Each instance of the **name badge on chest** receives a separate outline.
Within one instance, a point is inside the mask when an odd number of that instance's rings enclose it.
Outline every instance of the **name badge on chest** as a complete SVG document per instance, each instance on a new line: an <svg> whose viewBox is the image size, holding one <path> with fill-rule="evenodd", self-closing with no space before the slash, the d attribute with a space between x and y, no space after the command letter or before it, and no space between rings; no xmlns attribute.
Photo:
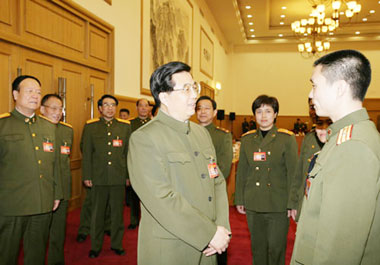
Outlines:
<svg viewBox="0 0 380 265"><path fill-rule="evenodd" d="M212 179L218 177L219 175L216 162L209 161L211 162L208 165L208 169L209 177Z"/></svg>
<svg viewBox="0 0 380 265"><path fill-rule="evenodd" d="M113 142L113 147L122 147L123 143L124 142L120 139L114 139Z"/></svg>
<svg viewBox="0 0 380 265"><path fill-rule="evenodd" d="M68 146L61 146L61 154L68 155L70 155L70 147Z"/></svg>
<svg viewBox="0 0 380 265"><path fill-rule="evenodd" d="M307 178L305 185L305 196L307 200L309 195L311 187L311 182L309 178Z"/></svg>
<svg viewBox="0 0 380 265"><path fill-rule="evenodd" d="M256 161L266 161L266 152L254 152L253 155L253 160Z"/></svg>
<svg viewBox="0 0 380 265"><path fill-rule="evenodd" d="M53 152L54 150L53 143L48 141L44 142L43 143L43 148L44 152Z"/></svg>

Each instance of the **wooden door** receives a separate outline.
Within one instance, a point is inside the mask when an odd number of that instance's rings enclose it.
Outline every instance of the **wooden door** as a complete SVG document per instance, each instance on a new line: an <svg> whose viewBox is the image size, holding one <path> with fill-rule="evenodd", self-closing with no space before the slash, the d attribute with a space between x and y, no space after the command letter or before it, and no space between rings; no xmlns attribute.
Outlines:
<svg viewBox="0 0 380 265"><path fill-rule="evenodd" d="M18 56L19 53L17 47L11 45L4 42L0 41L0 68L2 73L0 76L0 114L6 112L11 111L14 105L13 101L12 90L12 81L16 78L17 74Z"/></svg>
<svg viewBox="0 0 380 265"><path fill-rule="evenodd" d="M100 116L97 105L98 100L106 93L110 93L108 87L108 74L99 71L93 70L91 68L89 75L89 80L90 88L93 87L94 91L93 93L94 97L94 101L93 108L94 118ZM91 92L89 89L89 93L91 94Z"/></svg>

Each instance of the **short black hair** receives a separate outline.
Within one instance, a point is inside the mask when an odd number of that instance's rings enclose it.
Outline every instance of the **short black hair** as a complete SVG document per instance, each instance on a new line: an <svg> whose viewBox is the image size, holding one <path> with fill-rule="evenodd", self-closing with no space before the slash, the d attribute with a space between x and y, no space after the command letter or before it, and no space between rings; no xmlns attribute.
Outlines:
<svg viewBox="0 0 380 265"><path fill-rule="evenodd" d="M213 110L216 110L217 106L217 102L216 104L215 100L212 99L208 96L202 96L198 98L196 102L196 105L195 105L197 109L198 103L199 101L204 100L209 100L212 104Z"/></svg>
<svg viewBox="0 0 380 265"><path fill-rule="evenodd" d="M42 98L41 103L41 104L43 107L46 102L47 101L51 98L56 98L60 100L62 104L63 102L63 101L61 97L57 94L47 94Z"/></svg>
<svg viewBox="0 0 380 265"><path fill-rule="evenodd" d="M339 80L343 80L347 82L350 86L352 91L353 98L358 100L363 101L366 93L371 81L371 66L369 61L363 54L358 51L354 50L342 50L330 53L320 58L314 62L314 67L321 65L321 72L328 82L332 83Z"/></svg>
<svg viewBox="0 0 380 265"><path fill-rule="evenodd" d="M278 115L279 109L279 105L278 101L275 97L271 97L267 95L261 95L257 97L252 104L252 109L253 115L255 115L255 111L263 105L268 105L272 107L274 111L274 113L277 113Z"/></svg>
<svg viewBox="0 0 380 265"><path fill-rule="evenodd" d="M129 109L125 108L123 108L119 110L119 113L123 112L127 112L129 116L130 112Z"/></svg>
<svg viewBox="0 0 380 265"><path fill-rule="evenodd" d="M100 99L99 99L97 103L99 108L101 105L102 107L103 101L105 98L110 98L114 100L116 104L116 106L118 105L118 101L115 96L108 94L103 95Z"/></svg>
<svg viewBox="0 0 380 265"><path fill-rule="evenodd" d="M136 106L139 106L139 103L144 100L147 101L148 105L150 105L150 102L145 98L141 98L136 101Z"/></svg>
<svg viewBox="0 0 380 265"><path fill-rule="evenodd" d="M169 92L173 91L175 84L172 80L172 76L177 73L182 72L190 72L191 68L190 66L182 62L174 61L176 62L170 62L159 67L155 70L151 76L150 81L150 89L155 101L157 107L160 107L161 102L158 95L162 92Z"/></svg>
<svg viewBox="0 0 380 265"><path fill-rule="evenodd" d="M20 87L19 86L22 81L26 79L33 79L38 82L38 83L41 87L41 82L36 77L28 75L21 75L14 79L14 80L12 84L12 92L15 91L19 91L20 89Z"/></svg>

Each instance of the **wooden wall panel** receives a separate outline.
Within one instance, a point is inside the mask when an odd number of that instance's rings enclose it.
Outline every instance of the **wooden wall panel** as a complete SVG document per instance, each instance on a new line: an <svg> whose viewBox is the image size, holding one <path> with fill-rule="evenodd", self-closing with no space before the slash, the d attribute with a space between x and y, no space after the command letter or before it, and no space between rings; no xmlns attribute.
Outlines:
<svg viewBox="0 0 380 265"><path fill-rule="evenodd" d="M98 62L107 63L109 44L109 35L105 32L99 29L92 25L90 25L89 36L89 46L90 44L89 53L90 59L95 61Z"/></svg>
<svg viewBox="0 0 380 265"><path fill-rule="evenodd" d="M0 67L2 74L0 74L0 114L11 110L11 101L12 97L11 93L12 73L12 55L11 50L9 46L6 46L1 43L0 44Z"/></svg>
<svg viewBox="0 0 380 265"><path fill-rule="evenodd" d="M15 28L16 10L16 1L12 0L0 0L0 30L12 32Z"/></svg>
<svg viewBox="0 0 380 265"><path fill-rule="evenodd" d="M85 21L69 13L59 9L47 1L35 0L27 0L25 8L25 32L31 40L36 41L41 45L45 45L50 48L55 49L61 52L66 52L77 54L82 54L81 57L84 57L85 41Z"/></svg>
<svg viewBox="0 0 380 265"><path fill-rule="evenodd" d="M57 70L56 60L54 58L37 54L29 51L23 51L23 61L24 67L22 67L22 74L31 75L37 77L40 81L42 85L41 87L43 95L50 93L57 93L57 85L55 82L56 78L55 78Z"/></svg>

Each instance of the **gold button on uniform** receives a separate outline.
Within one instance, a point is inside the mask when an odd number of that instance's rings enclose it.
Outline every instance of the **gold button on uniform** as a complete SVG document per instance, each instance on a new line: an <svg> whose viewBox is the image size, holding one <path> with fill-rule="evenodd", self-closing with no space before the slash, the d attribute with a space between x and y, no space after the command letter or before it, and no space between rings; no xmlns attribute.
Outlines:
<svg viewBox="0 0 380 265"><path fill-rule="evenodd" d="M41 164L43 162L40 160L38 160L38 164Z"/></svg>
<svg viewBox="0 0 380 265"><path fill-rule="evenodd" d="M108 132L107 135L110 136L111 134L111 132Z"/></svg>
<svg viewBox="0 0 380 265"><path fill-rule="evenodd" d="M36 137L36 134L34 133L32 133L32 137Z"/></svg>
<svg viewBox="0 0 380 265"><path fill-rule="evenodd" d="M112 153L113 152L108 152L108 155L111 155Z"/></svg>
<svg viewBox="0 0 380 265"><path fill-rule="evenodd" d="M40 179L44 178L43 177L43 175L40 175Z"/></svg>
<svg viewBox="0 0 380 265"><path fill-rule="evenodd" d="M111 165L113 163L110 161L109 160L108 165Z"/></svg>
<svg viewBox="0 0 380 265"><path fill-rule="evenodd" d="M39 150L39 147L37 146L36 145L35 150Z"/></svg>
<svg viewBox="0 0 380 265"><path fill-rule="evenodd" d="M256 186L260 186L260 183L258 182L256 182Z"/></svg>
<svg viewBox="0 0 380 265"><path fill-rule="evenodd" d="M29 122L30 119L29 118L25 118L25 121L26 123Z"/></svg>
<svg viewBox="0 0 380 265"><path fill-rule="evenodd" d="M268 183L267 186L270 187L271 185L271 183Z"/></svg>
<svg viewBox="0 0 380 265"><path fill-rule="evenodd" d="M259 170L259 167L256 167L255 170Z"/></svg>
<svg viewBox="0 0 380 265"><path fill-rule="evenodd" d="M108 145L111 145L111 142L108 142Z"/></svg>

